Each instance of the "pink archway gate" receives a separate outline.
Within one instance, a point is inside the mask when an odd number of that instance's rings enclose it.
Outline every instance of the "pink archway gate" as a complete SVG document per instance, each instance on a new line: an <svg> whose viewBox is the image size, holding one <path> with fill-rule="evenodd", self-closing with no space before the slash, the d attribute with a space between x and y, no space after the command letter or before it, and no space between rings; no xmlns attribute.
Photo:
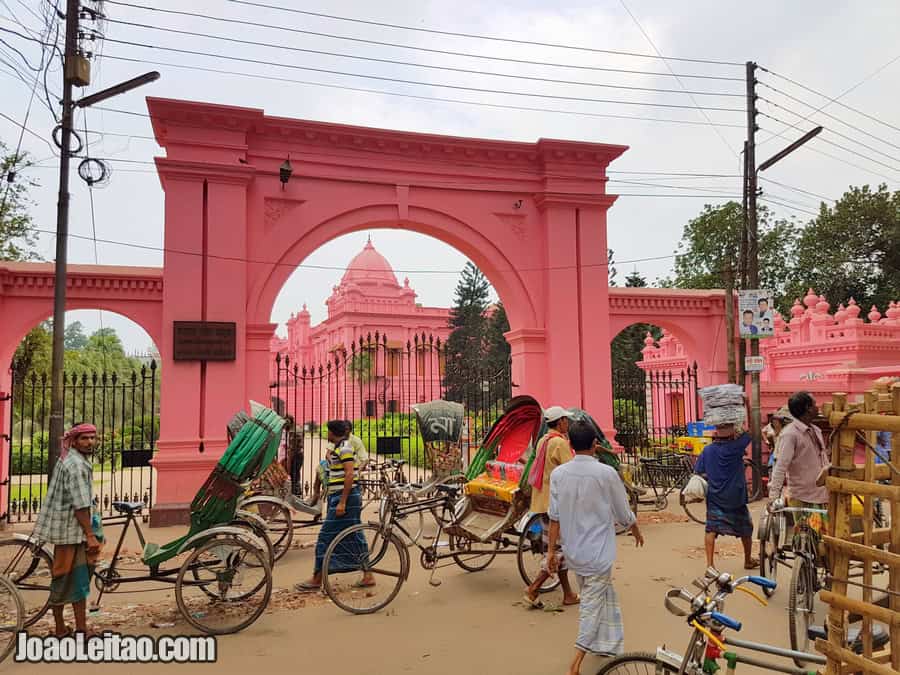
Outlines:
<svg viewBox="0 0 900 675"><path fill-rule="evenodd" d="M160 524L178 516L226 445L224 421L251 398L268 400L269 344L275 328L270 320L272 305L287 276L317 247L342 234L374 226L407 229L431 235L457 248L483 270L504 302L509 317L514 383L546 404L576 405L594 411L604 427L612 432L612 400L609 350L595 347L609 342L605 214L616 198L605 191L607 165L626 150L624 146L549 140L532 143L501 142L372 129L266 116L262 110L153 98L147 99L156 138L167 154L156 162L165 194L165 274L161 350L164 373L159 450L154 461L160 479L154 518ZM237 328L237 356L234 362L174 362L172 321L233 321ZM288 159L293 173L283 181L280 169ZM436 261L421 261L424 269L443 267Z"/></svg>

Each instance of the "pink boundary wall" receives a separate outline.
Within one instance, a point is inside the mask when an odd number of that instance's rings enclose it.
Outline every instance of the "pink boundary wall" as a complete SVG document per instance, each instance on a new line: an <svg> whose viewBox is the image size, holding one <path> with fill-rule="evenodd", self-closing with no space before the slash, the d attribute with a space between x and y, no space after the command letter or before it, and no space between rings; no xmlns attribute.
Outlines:
<svg viewBox="0 0 900 675"><path fill-rule="evenodd" d="M862 309L852 298L831 315L828 301L810 289L802 301L796 300L792 308L790 321L786 323L781 315L776 312L773 338L760 341L761 353L765 360L765 369L761 374L761 403L764 416L785 405L790 395L800 390L806 390L822 398L836 391L846 392L853 400L869 389L876 378L900 375L900 303L891 302L884 315L874 305L868 313L868 323L861 318ZM638 366L646 372L678 371L695 361L699 364L699 386L727 381L727 353L725 357L726 370L709 369L709 348L717 354L717 348L708 341L685 335L685 326L673 334L671 323L655 320L646 322L663 327L664 334L657 344L649 335ZM723 349L726 343L723 339L719 344Z"/></svg>
<svg viewBox="0 0 900 675"><path fill-rule="evenodd" d="M331 239L360 229L402 228L437 237L469 257L490 278L509 315L514 382L546 404L575 405L597 411L601 425L612 431L609 338L606 313L596 309L607 305L606 213L616 197L605 192L605 167L627 149L623 146L548 140L531 143L501 142L390 131L265 116L263 110L150 98L148 102L155 136L168 156L155 160L165 194L165 282L163 294L161 437L154 463L158 473L156 520L163 523L166 511L181 511L225 447L224 421L250 399L268 401L269 349L275 326L270 320L273 303L287 277L309 254ZM237 360L230 363L177 363L171 360L173 320L236 321L238 330ZM289 157L295 172L286 186L279 183L279 167Z"/></svg>

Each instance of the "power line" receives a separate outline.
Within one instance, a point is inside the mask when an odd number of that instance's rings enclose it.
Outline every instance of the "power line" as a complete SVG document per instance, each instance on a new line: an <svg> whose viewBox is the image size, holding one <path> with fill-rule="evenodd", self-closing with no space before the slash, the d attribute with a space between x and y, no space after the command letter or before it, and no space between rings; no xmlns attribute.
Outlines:
<svg viewBox="0 0 900 675"><path fill-rule="evenodd" d="M809 87L795 80L771 70L763 68L762 69L774 76L784 80L809 92L827 99L832 102L853 112L873 121L896 131L900 131L900 127L894 125L883 121L878 118L863 111L859 110L839 101L835 98L833 99L827 95ZM893 59L892 63L898 59Z"/></svg>
<svg viewBox="0 0 900 675"><path fill-rule="evenodd" d="M896 149L900 149L900 145L894 143L874 134L868 132L835 116L825 112L821 112L822 115L862 134L885 144ZM760 84L785 97L808 108L814 108L813 105L767 84L761 82ZM804 117L802 114L794 112L797 117L801 117L804 120L809 119L814 113ZM766 99L761 97L761 99L771 102Z"/></svg>
<svg viewBox="0 0 900 675"><path fill-rule="evenodd" d="M617 55L651 59L658 59L662 57L656 55L614 50L608 50L588 47L501 37L408 26L403 25L329 14L242 0L226 0L235 4L243 5L335 20L379 27L456 37L460 37L513 44L557 48L581 52L611 54ZM677 61L729 66L740 66L744 64L718 60L676 57L664 57L670 60Z"/></svg>
<svg viewBox="0 0 900 675"><path fill-rule="evenodd" d="M822 199L821 200L835 202L835 199L813 192L776 181L764 176L760 176L761 180L768 182L793 191L805 194Z"/></svg>
<svg viewBox="0 0 900 675"><path fill-rule="evenodd" d="M440 49L354 37L279 25L192 12L167 9L111 0L106 0L106 4L110 4L148 11L203 19L220 22L282 31L292 33L387 47L417 51L425 53L437 54L509 63L600 72L610 72L665 77L677 76L683 78L743 82L742 78L726 76L680 73L674 75L670 72L638 70L530 60Z"/></svg>
<svg viewBox="0 0 900 675"><path fill-rule="evenodd" d="M277 76L218 69L153 60L141 59L105 54L103 58L123 61L232 76L281 82L340 90L367 93L419 100L507 110L548 113L594 118L635 120L695 126L703 126L702 122L664 118L658 118L609 113L596 113L592 112L483 102L412 94L344 85L291 79ZM740 124L717 123L718 126L729 128L743 128ZM117 110L122 113L147 116L146 114Z"/></svg>
<svg viewBox="0 0 900 675"><path fill-rule="evenodd" d="M825 103L803 118L804 120L808 120L812 115L823 110L830 105L837 102L842 98L869 81L899 60L900 60L900 54L884 64L850 87L846 89L837 96L833 98L825 97L829 99ZM759 146L783 135L787 130L783 131L773 135L757 144ZM763 71L770 72L765 67L759 66ZM800 121L791 127L796 129Z"/></svg>
<svg viewBox="0 0 900 675"><path fill-rule="evenodd" d="M740 97L744 94L727 92L685 91L670 89L601 83L513 74L412 62L304 48L283 44L262 42L206 33L191 31L108 18L109 22L169 33L205 38L234 43L312 54L344 58L370 62L421 68L466 74L558 84L663 93L686 93L694 95L732 97Z"/></svg>
<svg viewBox="0 0 900 675"><path fill-rule="evenodd" d="M737 153L719 129L715 127L707 113L701 107L694 97L693 92L688 91L683 82L676 75L676 80L681 87L691 100L696 108L713 130L735 157L739 157ZM619 0L622 6L637 26L640 31L649 43L658 56L663 59L663 63L674 76L674 72L666 59L664 58L649 34L643 27L636 17L631 11L624 0ZM743 96L743 94L736 94L736 96Z"/></svg>
<svg viewBox="0 0 900 675"><path fill-rule="evenodd" d="M419 81L393 77L372 75L292 64L234 56L211 52L205 52L115 39L106 37L107 42L143 48L252 64L328 74L404 84L510 96L582 102L678 109L694 109L689 105L634 101L627 101L570 96L488 89L476 87ZM705 106L706 110L725 112L744 112L740 109L715 106Z"/></svg>
<svg viewBox="0 0 900 675"><path fill-rule="evenodd" d="M55 151L56 149L53 145L42 136L41 136L29 128L22 124L21 124L11 117L0 111L0 116L11 123L48 145L51 149Z"/></svg>
<svg viewBox="0 0 900 675"><path fill-rule="evenodd" d="M212 259L253 264L272 265L278 267L289 267L293 269L304 269L328 271L345 271L347 267L321 265L302 263L297 264L253 259L236 256L228 256L148 245L116 240L97 238L97 242L101 243L157 252L190 256L205 257ZM424 269L394 269L394 273L409 274L447 274L458 275L460 270ZM576 269L578 265L565 265L533 268L518 267L500 271L536 272ZM675 258L677 254L669 254L629 260L617 261L613 264L627 264L669 259ZM582 268L601 267L606 267L611 263L607 261L581 265ZM93 240L92 236L69 233L68 238L87 240ZM30 228L32 232L50 234L55 234L55 231L38 228Z"/></svg>
<svg viewBox="0 0 900 675"><path fill-rule="evenodd" d="M897 168L867 156L852 149L829 140L825 138L820 138L819 141L846 151L854 155L894 171L900 172ZM786 122L766 113L760 112L759 114L786 126L790 125ZM775 106L791 112L793 112L789 110L776 105ZM894 177L888 180L896 180Z"/></svg>
<svg viewBox="0 0 900 675"><path fill-rule="evenodd" d="M809 215L815 217L819 215L818 213L784 203L770 197L767 197L761 194L758 198L762 201L770 203L775 204L784 208Z"/></svg>
<svg viewBox="0 0 900 675"><path fill-rule="evenodd" d="M854 138L833 129L827 127L823 129L827 132L856 144L864 148L872 151L896 162L900 162L900 158L892 156L877 149ZM802 116L796 112L771 101L763 97L760 97L761 100L773 106L800 118ZM775 120L787 125L789 124L781 120Z"/></svg>

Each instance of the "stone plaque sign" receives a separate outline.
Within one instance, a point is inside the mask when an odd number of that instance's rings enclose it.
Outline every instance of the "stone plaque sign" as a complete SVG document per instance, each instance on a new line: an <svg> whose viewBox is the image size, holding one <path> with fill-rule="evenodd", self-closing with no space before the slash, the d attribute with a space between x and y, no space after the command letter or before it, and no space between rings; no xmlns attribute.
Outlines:
<svg viewBox="0 0 900 675"><path fill-rule="evenodd" d="M173 360L178 361L232 361L236 359L236 323L230 322L174 321L174 351Z"/></svg>

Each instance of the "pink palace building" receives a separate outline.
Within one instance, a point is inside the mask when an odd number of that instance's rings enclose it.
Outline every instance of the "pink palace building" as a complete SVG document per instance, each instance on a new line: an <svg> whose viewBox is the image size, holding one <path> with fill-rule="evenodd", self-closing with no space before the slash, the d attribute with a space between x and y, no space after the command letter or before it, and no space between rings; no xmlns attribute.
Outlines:
<svg viewBox="0 0 900 675"><path fill-rule="evenodd" d="M335 367L333 400L325 403L331 414L341 414L349 403L350 411L374 407L369 391L376 392L380 400L377 409L392 412L406 411L410 403L440 396L438 391L416 391L415 379L426 382L428 387L435 387L443 374L443 358L436 346L445 342L450 333L448 308L424 307L416 301L416 295L407 278L400 285L389 261L376 250L370 238L361 252L351 260L339 284L335 286L327 300L327 318L313 328L306 305L286 322L287 337L274 336L271 342L271 381L277 381L275 355L281 355L282 367L286 358L291 367L312 369L316 373L320 366L347 363L360 348L360 340L370 345L378 334L379 349L369 352L367 367L371 372L364 385L344 382L346 371L345 366ZM417 341L431 346L416 349ZM327 374L323 378L323 386L328 387Z"/></svg>

